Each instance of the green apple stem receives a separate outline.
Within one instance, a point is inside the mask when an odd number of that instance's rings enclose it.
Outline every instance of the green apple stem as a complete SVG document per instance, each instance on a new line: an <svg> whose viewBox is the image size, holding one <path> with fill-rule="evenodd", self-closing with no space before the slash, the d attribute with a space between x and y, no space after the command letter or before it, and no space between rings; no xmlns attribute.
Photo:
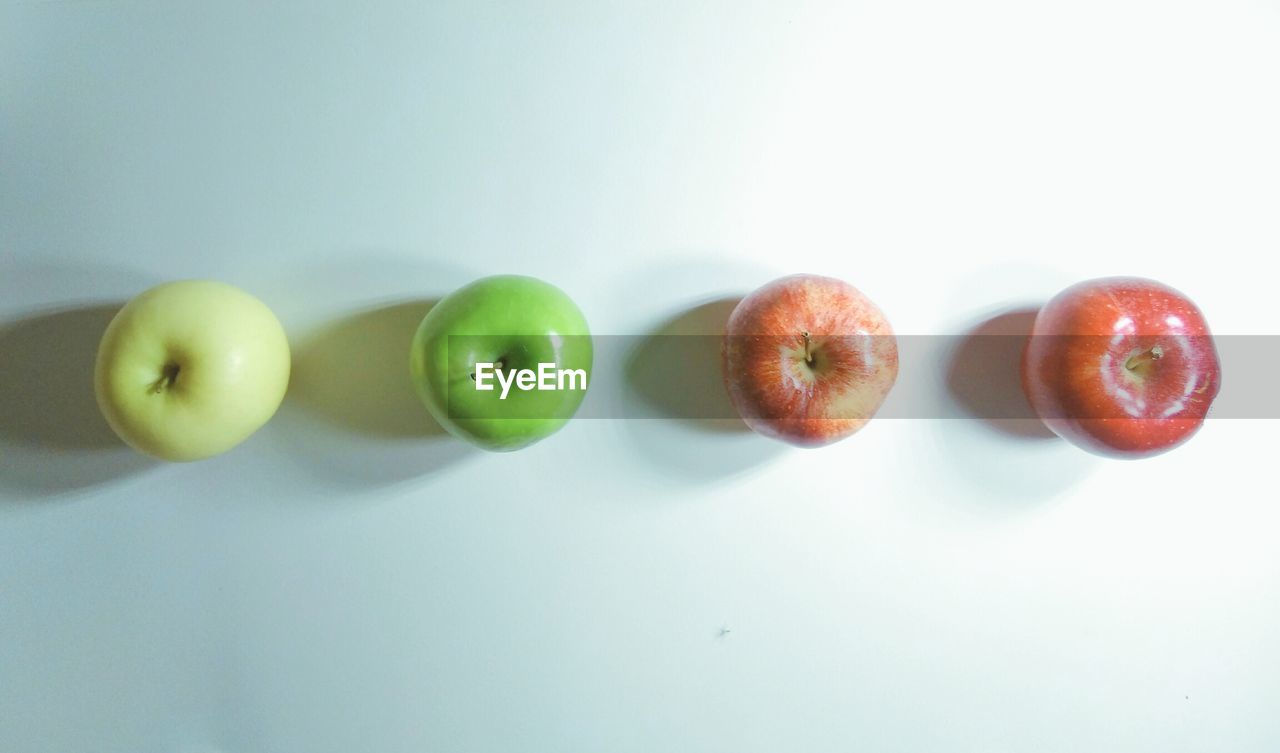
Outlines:
<svg viewBox="0 0 1280 753"><path fill-rule="evenodd" d="M802 337L804 341L805 349L805 359L806 363L812 365L813 361L813 356L811 350L811 337L808 331L802 332Z"/></svg>
<svg viewBox="0 0 1280 753"><path fill-rule="evenodd" d="M1128 370L1133 371L1145 365L1161 359L1164 355L1162 347L1158 344L1145 351L1129 358L1125 365Z"/></svg>
<svg viewBox="0 0 1280 753"><path fill-rule="evenodd" d="M499 361L493 364L495 372L500 371L504 368L504 361ZM476 380L476 374L473 370L468 376L474 381Z"/></svg>

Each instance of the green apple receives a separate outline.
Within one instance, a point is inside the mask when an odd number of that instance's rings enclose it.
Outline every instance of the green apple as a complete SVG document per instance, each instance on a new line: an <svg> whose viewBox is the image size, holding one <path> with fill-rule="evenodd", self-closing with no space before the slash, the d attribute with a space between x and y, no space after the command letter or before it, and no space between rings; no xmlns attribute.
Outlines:
<svg viewBox="0 0 1280 753"><path fill-rule="evenodd" d="M279 321L265 304L238 288L214 281L179 281L153 287L129 301L108 325L99 347L95 370L95 390L98 403L109 425L126 443L141 452L169 461L193 461L221 454L243 441L269 420L280 405L288 385L291 359L288 341Z"/></svg>
<svg viewBox="0 0 1280 753"><path fill-rule="evenodd" d="M414 338L410 356L410 371L419 395L435 419L449 432L488 450L507 451L523 448L558 431L575 413L585 395L593 357L592 342L584 315L567 295L553 285L531 277L507 275L481 279L455 291L435 305L424 318Z"/></svg>

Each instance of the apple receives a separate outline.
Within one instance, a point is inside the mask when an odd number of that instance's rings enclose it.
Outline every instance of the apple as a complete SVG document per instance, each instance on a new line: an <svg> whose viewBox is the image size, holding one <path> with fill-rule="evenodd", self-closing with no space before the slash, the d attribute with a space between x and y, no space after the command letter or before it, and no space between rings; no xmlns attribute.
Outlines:
<svg viewBox="0 0 1280 753"><path fill-rule="evenodd" d="M1140 458L1162 453L1188 440L1200 427L1220 387L1220 366L1216 348L1203 314L1185 295L1161 283L1141 278L1119 277L1083 281L1059 293L1038 312L1023 357L1023 388L1033 409L1050 430L1084 449L1107 457Z"/></svg>
<svg viewBox="0 0 1280 753"><path fill-rule="evenodd" d="M837 279L813 275L794 275L773 281L742 299L730 315L722 348L723 377L730 399L740 416L755 432L803 447L823 446L846 437L861 429L879 409L896 380L898 368L897 340L881 309L850 284Z"/></svg>
<svg viewBox="0 0 1280 753"><path fill-rule="evenodd" d="M482 278L455 291L433 306L420 324L411 347L410 372L420 398L436 421L452 434L490 451L509 451L523 448L560 430L576 412L586 392L594 354L588 325L581 311L565 293L553 285L531 277L506 275Z"/></svg>
<svg viewBox="0 0 1280 753"><path fill-rule="evenodd" d="M241 443L269 420L281 403L290 377L290 350L285 333L271 310L254 296L221 282L188 280L168 283L148 289L127 303L109 323L99 346L95 367L95 395L108 424L125 443L142 452L169 461L192 461L218 455Z"/></svg>

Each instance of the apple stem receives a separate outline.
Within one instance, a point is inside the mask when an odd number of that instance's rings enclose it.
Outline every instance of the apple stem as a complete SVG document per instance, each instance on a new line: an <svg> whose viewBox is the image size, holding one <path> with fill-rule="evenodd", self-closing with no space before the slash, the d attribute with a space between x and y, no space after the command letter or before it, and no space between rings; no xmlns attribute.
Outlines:
<svg viewBox="0 0 1280 753"><path fill-rule="evenodd" d="M153 384L152 390L153 394L159 394L166 388L172 386L176 381L179 371L179 367L175 364L168 364L163 368L161 377Z"/></svg>
<svg viewBox="0 0 1280 753"><path fill-rule="evenodd" d="M809 331L805 331L801 333L805 346L805 359L806 363L811 364L813 363L813 358L811 350L811 337Z"/></svg>
<svg viewBox="0 0 1280 753"><path fill-rule="evenodd" d="M1164 354L1161 346L1157 344L1153 346L1148 350L1130 357L1127 361L1125 365L1128 370L1135 370L1144 364L1153 362L1162 358Z"/></svg>
<svg viewBox="0 0 1280 753"><path fill-rule="evenodd" d="M504 368L504 361L498 361L493 364L495 372L500 371ZM469 375L472 381L476 381L476 374L473 370Z"/></svg>

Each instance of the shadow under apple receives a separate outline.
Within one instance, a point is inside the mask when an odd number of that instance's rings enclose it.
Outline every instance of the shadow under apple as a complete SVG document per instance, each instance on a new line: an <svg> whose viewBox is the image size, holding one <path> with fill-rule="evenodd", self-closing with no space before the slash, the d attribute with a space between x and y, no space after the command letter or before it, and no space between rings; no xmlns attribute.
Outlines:
<svg viewBox="0 0 1280 753"><path fill-rule="evenodd" d="M417 396L410 377L409 355L414 333L436 300L414 300L366 309L324 324L301 338L293 348L293 365L288 396L276 420L279 429L301 454L300 461L323 474L353 483L391 483L431 473L475 452L472 447L448 434L432 417Z"/></svg>
<svg viewBox="0 0 1280 753"><path fill-rule="evenodd" d="M1038 307L1024 307L1003 312L986 320L965 334L952 351L946 377L948 392L966 414L1007 435L1030 439L1052 439L1057 437L1037 417L1026 397L1021 382L1022 353L1038 312Z"/></svg>
<svg viewBox="0 0 1280 753"><path fill-rule="evenodd" d="M1025 514L1057 499L1097 469L1096 458L1056 439L1037 417L1026 398L1021 385L1021 356L1037 312L1035 307L1021 307L1001 312L979 323L957 341L949 352L940 348L933 368L946 372L946 389L962 417L979 421L946 419L931 422L931 440L910 462L936 463L948 479L931 499L950 499L953 484L962 484L968 491L960 496L981 502L969 511L990 514Z"/></svg>
<svg viewBox="0 0 1280 753"><path fill-rule="evenodd" d="M678 419L699 430L718 432L750 432L749 428L738 416L724 386L721 363L721 350L724 331L729 317L740 298L725 298L698 305L666 321L636 343L626 357L626 375L629 385L656 417Z"/></svg>
<svg viewBox="0 0 1280 753"><path fill-rule="evenodd" d="M726 297L698 304L667 319L634 343L623 358L626 381L636 399L620 418L625 420L636 443L664 468L680 471L687 477L711 479L739 473L779 453L784 446L753 433L737 414L724 387L721 362L721 344L727 321L741 297ZM719 435L717 439L706 437L707 433Z"/></svg>
<svg viewBox="0 0 1280 753"><path fill-rule="evenodd" d="M356 433L385 437L421 438L445 435L445 431L428 413L416 394L409 372L410 346L419 325L436 301L424 300L400 303L362 311L326 324L302 339L294 351L289 393L291 399L336 426Z"/></svg>
<svg viewBox="0 0 1280 753"><path fill-rule="evenodd" d="M110 321L124 304L120 302L49 311L0 325L0 483L22 494L55 495L102 484L140 472L159 463L131 449L116 436L99 411L94 394L94 367L99 342Z"/></svg>

